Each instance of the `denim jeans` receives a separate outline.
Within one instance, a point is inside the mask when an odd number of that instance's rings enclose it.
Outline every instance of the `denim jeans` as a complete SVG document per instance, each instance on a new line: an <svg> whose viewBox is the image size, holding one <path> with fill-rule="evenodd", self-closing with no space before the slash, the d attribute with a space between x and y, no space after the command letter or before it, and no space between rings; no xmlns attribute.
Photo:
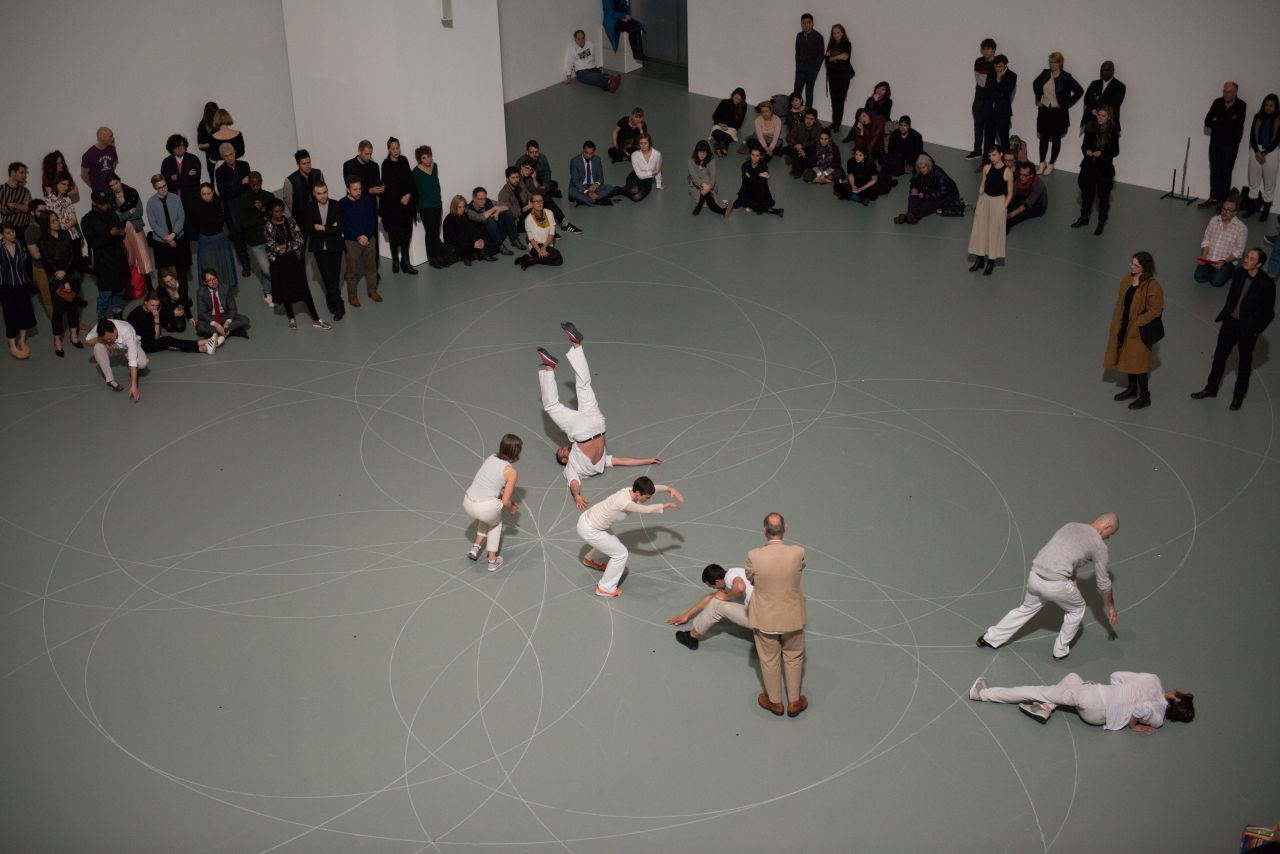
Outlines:
<svg viewBox="0 0 1280 854"><path fill-rule="evenodd" d="M122 292L100 291L97 297L96 306L98 319L106 318L110 314L121 313L124 305Z"/></svg>
<svg viewBox="0 0 1280 854"><path fill-rule="evenodd" d="M604 74L602 70L598 68L591 68L577 71L575 75L578 81L588 85L600 88L607 88L608 84L608 76Z"/></svg>
<svg viewBox="0 0 1280 854"><path fill-rule="evenodd" d="M266 248L265 244L256 246L247 245L247 249L252 266L261 282L264 295L270 295L272 291Z"/></svg>
<svg viewBox="0 0 1280 854"><path fill-rule="evenodd" d="M1202 264L1197 265L1194 272L1194 280L1199 283L1210 283L1214 287L1222 287L1230 281L1235 269L1235 265L1224 261L1220 268L1214 268L1208 265Z"/></svg>

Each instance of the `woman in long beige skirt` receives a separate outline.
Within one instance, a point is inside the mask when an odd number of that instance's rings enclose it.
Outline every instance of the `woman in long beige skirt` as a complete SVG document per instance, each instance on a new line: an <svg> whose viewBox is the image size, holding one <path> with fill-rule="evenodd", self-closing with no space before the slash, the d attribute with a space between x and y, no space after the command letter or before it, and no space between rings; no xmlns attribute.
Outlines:
<svg viewBox="0 0 1280 854"><path fill-rule="evenodd" d="M1013 169L1004 166L1001 148L993 146L988 153L988 163L983 167L978 200L975 210L968 251L977 258L969 269L971 273L985 266L984 275L989 275L993 272L996 260L1005 257L1007 209L1014 189Z"/></svg>

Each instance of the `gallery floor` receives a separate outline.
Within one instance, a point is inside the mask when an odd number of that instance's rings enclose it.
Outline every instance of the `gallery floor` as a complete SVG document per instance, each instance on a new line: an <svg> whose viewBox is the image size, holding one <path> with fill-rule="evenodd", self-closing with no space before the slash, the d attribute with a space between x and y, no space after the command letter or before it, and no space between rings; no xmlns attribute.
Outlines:
<svg viewBox="0 0 1280 854"><path fill-rule="evenodd" d="M1051 176L1051 214L1012 233L1009 258L991 277L966 273L969 217L894 227L906 188L864 209L775 172L771 184L787 216L690 217L683 166L715 103L635 74L614 97L576 85L545 90L508 106L511 157L538 136L560 180L584 136L605 144L614 120L639 102L667 162L667 187L642 203L570 212L585 234L563 239L564 267L523 272L504 262L385 278L385 303L352 310L332 331L289 331L242 287L253 334L210 357L157 354L136 405L104 389L85 350L54 360L45 317L29 363L0 359L0 427L7 487L0 499L0 754L0 849L27 852L795 851L1232 851L1240 826L1280 818L1277 652L1277 383L1265 339L1245 408L1187 399L1204 381L1223 293L1190 280L1205 213L1122 185L1105 235L1074 229L1074 174ZM615 454L664 457L649 473L686 493L683 510L619 526L633 556L620 599L597 599L574 532L576 513L551 452L560 439L538 405L534 347L563 350L562 319L583 329ZM664 622L700 597L703 565L742 563L768 510L783 511L808 555L808 712L793 720L757 708L758 672L751 642L730 630L686 651ZM1082 574L1091 613L1069 660L1050 659L1057 614L1045 613L1000 652L975 650L972 639L1019 601L1029 560L1060 524L1117 511L1123 526L1111 543L1119 624L1109 640L1089 571ZM979 674L995 685L1053 682L1069 670L1100 681L1116 670L1148 671L1197 696L1198 720L1146 735L1100 732L1065 710L1041 727L1011 707L971 703L966 692ZM1168 300L1150 408L1136 413L1110 399L1119 386L1100 367L1111 307L1131 252L1153 251ZM523 436L518 517L496 574L464 559L471 527L459 504L476 466L508 430ZM972 200L977 177L954 149L931 148ZM615 469L585 486L592 500L628 483L638 470ZM737 190L737 157L721 162L722 196Z"/></svg>

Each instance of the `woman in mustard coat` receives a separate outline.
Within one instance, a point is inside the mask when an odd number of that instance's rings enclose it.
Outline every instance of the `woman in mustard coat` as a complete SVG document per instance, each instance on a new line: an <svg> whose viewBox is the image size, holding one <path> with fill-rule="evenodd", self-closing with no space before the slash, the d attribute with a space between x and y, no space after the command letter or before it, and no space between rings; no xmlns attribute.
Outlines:
<svg viewBox="0 0 1280 854"><path fill-rule="evenodd" d="M1154 260L1150 253L1143 251L1135 254L1131 260L1130 273L1122 279L1113 313L1104 361L1105 368L1127 374L1128 386L1113 398L1117 401L1132 400L1129 409L1141 409L1151 405L1148 380L1152 350L1142 341L1140 329L1160 317L1163 311L1163 291L1155 275Z"/></svg>

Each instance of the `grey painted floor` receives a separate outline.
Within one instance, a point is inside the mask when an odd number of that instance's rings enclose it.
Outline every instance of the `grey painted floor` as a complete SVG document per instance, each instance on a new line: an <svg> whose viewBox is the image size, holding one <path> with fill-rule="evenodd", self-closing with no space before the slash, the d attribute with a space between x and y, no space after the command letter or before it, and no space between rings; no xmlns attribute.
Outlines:
<svg viewBox="0 0 1280 854"><path fill-rule="evenodd" d="M54 361L45 324L29 364L0 359L0 417L8 488L2 497L0 849L28 852L479 851L1230 851L1241 825L1277 818L1277 481L1275 373L1265 352L1244 410L1186 398L1204 379L1222 293L1190 281L1203 214L1123 186L1104 237L1072 229L1074 176L1053 175L1051 215L1013 232L1009 262L988 279L965 273L969 218L893 227L903 191L863 209L780 175L772 181L787 217L690 218L682 165L713 104L656 81L628 79L619 96L559 86L509 105L511 151L537 134L560 177L584 134L603 142L616 117L641 102L669 165L668 188L641 204L571 214L587 233L564 240L565 267L521 273L507 263L388 278L385 303L354 310L331 332L289 331L249 299L254 335L210 357L159 354L135 404L104 390L83 350ZM576 515L550 451L558 439L538 407L533 347L564 348L556 323L571 317L585 333L614 453L665 457L653 474L686 492L684 511L620 526L634 553L622 598L609 602L591 596L594 574L577 563ZM738 563L759 540L759 518L778 509L809 553L808 713L778 720L754 706L759 683L750 642L726 632L687 652L663 622L695 601L705 562ZM1088 572L1091 615L1067 665L1051 662L1052 614L995 654L973 648L973 637L1018 602L1029 559L1059 524L1111 509L1123 520L1111 547L1121 623L1108 641ZM997 684L1052 682L1069 669L1098 680L1115 670L1149 670L1198 697L1199 719L1149 736L1094 730L1065 711L1041 728L1009 706L971 704L966 690L978 674ZM1150 410L1130 413L1099 366L1114 292L1133 250L1154 251L1169 301ZM503 431L522 434L521 513L497 574L462 558L470 535L460 492ZM588 484L596 499L636 474L623 468ZM969 188L976 182L955 151L939 150L941 162Z"/></svg>

